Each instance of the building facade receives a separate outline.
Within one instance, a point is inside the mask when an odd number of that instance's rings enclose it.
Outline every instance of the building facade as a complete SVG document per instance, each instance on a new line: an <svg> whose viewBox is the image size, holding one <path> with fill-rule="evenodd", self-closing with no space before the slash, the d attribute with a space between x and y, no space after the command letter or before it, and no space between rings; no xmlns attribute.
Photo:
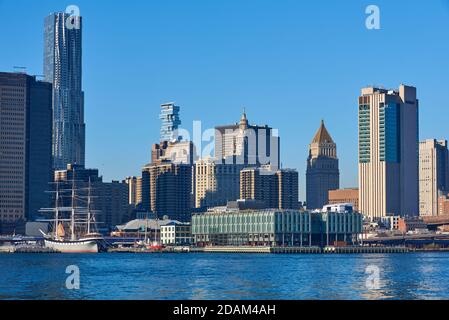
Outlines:
<svg viewBox="0 0 449 320"><path fill-rule="evenodd" d="M259 166L260 165L270 165L274 168L280 168L280 140L277 131L267 125L264 126L250 125L247 119L246 113L244 112L239 123L233 125L217 126L215 129L215 158L220 162L228 164L238 164Z"/></svg>
<svg viewBox="0 0 449 320"><path fill-rule="evenodd" d="M191 228L190 223L184 223L176 221L173 221L165 225L160 225L160 237L162 244L174 246L179 245L189 245L192 243Z"/></svg>
<svg viewBox="0 0 449 320"><path fill-rule="evenodd" d="M299 207L298 194L298 173L296 170L288 169L275 170L270 166L261 166L263 167L251 168L246 168L240 171L240 199L262 201L265 203L266 208L289 209L296 209Z"/></svg>
<svg viewBox="0 0 449 320"><path fill-rule="evenodd" d="M180 107L175 105L174 103L161 104L161 108L159 117L162 122L160 132L160 141L166 141L171 142L174 140L178 140L178 137L176 133L178 129L181 122L179 115Z"/></svg>
<svg viewBox="0 0 449 320"><path fill-rule="evenodd" d="M306 182L306 203L308 209L317 209L328 203L328 194L329 190L334 190L339 188L339 162L337 156L336 144L335 144L325 126L322 120L321 124L312 141L309 147L309 156L307 161Z"/></svg>
<svg viewBox="0 0 449 320"><path fill-rule="evenodd" d="M170 142L166 141L163 141L159 144L153 144L152 148L151 159L151 163L166 162L170 162L180 164L188 164L193 165L196 158L196 153L195 148L193 142L189 141L174 141Z"/></svg>
<svg viewBox="0 0 449 320"><path fill-rule="evenodd" d="M144 209L153 212L159 217L167 216L171 219L182 221L188 221L190 218L190 211L192 208L192 166L184 164L177 164L169 162L147 164L142 170L142 204Z"/></svg>
<svg viewBox="0 0 449 320"><path fill-rule="evenodd" d="M237 211L231 210L215 211L211 211L205 214L196 215L192 216L192 233L195 243L200 246L207 245L257 245L266 246L289 245L296 246L311 245L311 214L308 212L294 211L283 211L272 209L266 210L251 210Z"/></svg>
<svg viewBox="0 0 449 320"><path fill-rule="evenodd" d="M234 201L240 198L240 172L244 167L243 165L218 163L212 158L197 160L195 166L195 208L203 208L221 206L226 205L228 201Z"/></svg>
<svg viewBox="0 0 449 320"><path fill-rule="evenodd" d="M84 111L84 93L82 89L82 18L78 16L71 16L65 12L53 13L46 17L44 25L44 73L45 81L52 83L53 87L53 165L55 169L65 169L67 164L74 164L85 165L85 134Z"/></svg>
<svg viewBox="0 0 449 320"><path fill-rule="evenodd" d="M359 193L360 211L371 218L376 219L389 215L411 216L419 214L418 160L419 154L418 147L418 101L416 97L416 88L408 86L401 85L397 91L371 87L363 88L359 100Z"/></svg>
<svg viewBox="0 0 449 320"><path fill-rule="evenodd" d="M40 208L49 206L49 198L47 192L52 176L51 136L52 130L52 91L51 84L38 81L33 77L19 73L6 73L0 72L0 211L0 221L5 230L8 224L14 225L17 220L32 220L38 216Z"/></svg>
<svg viewBox="0 0 449 320"><path fill-rule="evenodd" d="M328 199L329 204L347 203L351 203L353 206L354 211L358 212L359 208L359 192L358 188L348 188L346 189L329 190L329 201Z"/></svg>
<svg viewBox="0 0 449 320"><path fill-rule="evenodd" d="M442 216L443 215L449 215L449 193L445 194L443 194L438 197L438 215Z"/></svg>
<svg viewBox="0 0 449 320"><path fill-rule="evenodd" d="M224 208L215 208L204 214L196 214L192 216L192 234L196 245L201 246L217 245L222 246L234 245L263 246L320 246L333 245L337 242L345 242L345 244L354 244L358 242L358 237L362 233L363 219L361 214L353 212L334 212L312 213L308 211L267 209L251 209L243 210Z"/></svg>
<svg viewBox="0 0 449 320"><path fill-rule="evenodd" d="M419 216L435 216L439 214L438 197L446 192L449 192L449 163L447 141L445 140L428 139L419 143Z"/></svg>
<svg viewBox="0 0 449 320"><path fill-rule="evenodd" d="M138 206L142 201L142 178L133 176L125 178L124 182L128 185L128 203L131 205Z"/></svg>

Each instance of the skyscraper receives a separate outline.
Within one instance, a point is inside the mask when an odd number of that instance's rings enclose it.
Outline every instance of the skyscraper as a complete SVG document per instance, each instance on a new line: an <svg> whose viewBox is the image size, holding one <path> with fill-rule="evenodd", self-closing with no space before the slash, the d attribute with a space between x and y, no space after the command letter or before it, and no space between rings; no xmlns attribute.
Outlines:
<svg viewBox="0 0 449 320"><path fill-rule="evenodd" d="M65 169L67 164L71 163L81 165L85 165L85 134L84 111L84 93L82 89L82 20L80 16L71 16L65 12L53 13L46 17L44 25L44 80L53 84L53 168L58 169Z"/></svg>
<svg viewBox="0 0 449 320"><path fill-rule="evenodd" d="M358 107L359 113L359 193L360 211L372 218L378 218L390 215L417 215L419 211L418 188L418 101L416 97L416 88L409 86L401 85L398 91L371 87L362 89Z"/></svg>
<svg viewBox="0 0 449 320"><path fill-rule="evenodd" d="M221 206L226 205L228 201L234 201L239 199L240 189L240 172L244 167L244 165L217 163L214 159L208 158L196 161L195 166L195 206L198 208Z"/></svg>
<svg viewBox="0 0 449 320"><path fill-rule="evenodd" d="M139 205L142 201L142 195L141 191L142 187L142 178L133 176L131 177L127 177L124 181L128 186L128 195L129 195L128 199L128 203L135 206Z"/></svg>
<svg viewBox="0 0 449 320"><path fill-rule="evenodd" d="M243 169L240 173L240 199L245 200L250 200L263 201L266 208L289 209L296 209L299 207L298 196L298 171L290 169L274 170L270 165L260 167Z"/></svg>
<svg viewBox="0 0 449 320"><path fill-rule="evenodd" d="M329 190L339 189L339 163L337 155L336 145L326 128L322 120L321 124L312 141L309 147L309 156L307 160L306 183L306 201L308 209L316 209L321 208L328 203L328 194Z"/></svg>
<svg viewBox="0 0 449 320"><path fill-rule="evenodd" d="M171 142L178 139L178 136L176 136L176 131L181 123L179 115L180 107L175 105L174 103L167 103L161 105L160 115L159 118L161 119L160 140L161 142L166 141Z"/></svg>
<svg viewBox="0 0 449 320"><path fill-rule="evenodd" d="M438 215L439 210L438 205L438 199L439 195L449 192L449 162L447 141L445 140L428 139L420 142L419 147L419 212L420 216L425 216L429 215L434 216Z"/></svg>
<svg viewBox="0 0 449 320"><path fill-rule="evenodd" d="M169 162L147 164L142 170L142 204L144 209L152 212L161 218L166 215L171 219L175 219L181 221L188 221L190 212L192 208L192 165L181 164L177 164Z"/></svg>
<svg viewBox="0 0 449 320"><path fill-rule="evenodd" d="M262 165L271 165L272 168L276 169L280 167L280 139L275 130L267 125L262 126L254 125L250 125L245 112L243 112L240 122L233 125L217 126L215 129L215 155L216 161L228 164L238 164L253 165L257 166Z"/></svg>
<svg viewBox="0 0 449 320"><path fill-rule="evenodd" d="M50 83L36 81L35 77L17 73L6 73L0 72L0 79L0 205L0 222L13 224L17 220L31 220L35 218L40 208L48 206L50 197L44 192L48 190L52 175L51 146L52 119L51 115L52 89Z"/></svg>

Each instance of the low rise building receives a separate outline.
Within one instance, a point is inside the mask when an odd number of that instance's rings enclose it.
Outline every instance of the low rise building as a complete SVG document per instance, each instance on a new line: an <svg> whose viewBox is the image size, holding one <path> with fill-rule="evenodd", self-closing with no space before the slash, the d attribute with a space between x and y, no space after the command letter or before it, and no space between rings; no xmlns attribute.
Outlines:
<svg viewBox="0 0 449 320"><path fill-rule="evenodd" d="M408 217L400 218L398 222L398 230L402 232L402 233L406 233L410 231L426 230L427 229L427 225L423 220L421 217L416 217L412 216L414 217Z"/></svg>
<svg viewBox="0 0 449 320"><path fill-rule="evenodd" d="M393 231L394 230L398 230L399 228L399 224L400 216L387 216L381 218L380 221L386 228Z"/></svg>
<svg viewBox="0 0 449 320"><path fill-rule="evenodd" d="M242 245L257 246L321 246L332 245L336 243L353 244L357 242L358 237L362 232L363 219L361 214L351 210L341 211L336 210L332 211L314 212L295 210L246 208L242 210L235 206L212 208L207 213L192 215L192 235L195 243L199 246L207 246L214 245L225 246L229 245L236 246Z"/></svg>
<svg viewBox="0 0 449 320"><path fill-rule="evenodd" d="M349 188L347 189L343 189L329 190L328 194L329 200L329 204L344 203L352 203L354 211L358 211L359 199L359 189L357 188Z"/></svg>
<svg viewBox="0 0 449 320"><path fill-rule="evenodd" d="M191 231L191 227L190 223L184 223L176 221L172 221L164 225L161 225L160 230L160 236L162 244L167 245L190 245L192 241Z"/></svg>

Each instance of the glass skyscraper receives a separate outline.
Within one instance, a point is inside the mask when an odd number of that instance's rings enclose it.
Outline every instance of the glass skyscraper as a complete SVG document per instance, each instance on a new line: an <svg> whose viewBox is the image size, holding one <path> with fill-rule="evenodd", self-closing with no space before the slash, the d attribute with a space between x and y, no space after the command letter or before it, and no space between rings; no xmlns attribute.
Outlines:
<svg viewBox="0 0 449 320"><path fill-rule="evenodd" d="M178 128L181 123L179 115L180 107L175 105L174 103L161 104L160 116L159 117L162 121L160 133L160 141L169 141L176 140L179 138L175 134L175 132Z"/></svg>
<svg viewBox="0 0 449 320"><path fill-rule="evenodd" d="M53 13L46 17L44 27L44 73L45 81L52 83L53 91L53 126L52 149L54 169L65 169L68 163L81 165L85 165L85 134L84 111L84 93L82 89L82 18L78 16L70 16L66 12Z"/></svg>
<svg viewBox="0 0 449 320"><path fill-rule="evenodd" d="M416 88L409 86L401 85L398 90L389 90L373 87L363 88L359 100L358 108L359 112L359 209L363 214L375 219L391 215L413 216L418 214L418 160L419 104L416 95Z"/></svg>

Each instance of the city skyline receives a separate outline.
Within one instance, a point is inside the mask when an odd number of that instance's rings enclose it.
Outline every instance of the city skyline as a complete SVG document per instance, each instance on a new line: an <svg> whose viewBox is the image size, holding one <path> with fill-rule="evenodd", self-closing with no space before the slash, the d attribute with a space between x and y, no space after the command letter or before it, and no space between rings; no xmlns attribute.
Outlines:
<svg viewBox="0 0 449 320"><path fill-rule="evenodd" d="M420 140L427 138L446 139L449 135L444 126L444 117L433 119L434 114L446 114L440 95L434 93L448 87L447 68L443 61L449 50L448 44L439 42L437 35L429 36L425 31L447 28L449 9L443 1L430 4L429 12L422 12L417 5L407 7L407 17L396 23L395 18L402 8L400 3L390 4L384 1L379 1L382 17L382 29L377 31L364 28L364 4L340 4L339 16L332 15L335 4L330 3L327 9L314 10L318 21L325 22L322 30L317 30L312 20L303 15L315 5L289 4L285 7L275 7L274 18L265 23L252 18L253 27L237 36L232 27L226 28L225 18L231 19L238 26L248 26L243 18L253 7L249 4L219 4L225 10L222 15L213 14L213 31L219 32L214 39L210 33L200 32L201 23L193 23L194 30L180 30L176 24L168 28L159 24L164 20L153 17L158 13L168 13L172 7L164 4L144 5L151 9L147 27L139 30L138 36L147 31L154 46L159 47L170 39L169 49L177 47L171 42L184 36L198 44L203 37L211 36L204 54L181 40L177 45L188 48L179 52L163 50L163 54L150 54L146 45L142 54L127 63L114 65L123 53L108 36L93 39L94 30L105 30L117 28L115 24L107 25L107 20L99 17L98 5L78 1L84 25L83 36L84 89L87 93L85 105L87 129L86 167L99 168L106 181L139 174L141 166L149 160L153 143L158 141L160 124L157 112L161 103L173 101L182 106L181 116L188 131L193 120L202 120L203 129L234 122L244 106L255 124L267 124L278 129L282 139L281 156L283 166L297 169L300 176L300 199L305 200L305 172L308 143L318 121L323 118L339 145L341 187L357 187L357 104L359 89L371 82L381 83L388 88L396 88L401 82L418 87L421 104L420 123ZM25 65L29 74L40 74L42 69L42 30L38 28L49 13L66 9L44 1L39 6L30 2L22 2L26 8L4 1L0 5L1 22L18 28L17 32L24 35L29 52L16 40L5 37L14 46L13 55L7 52L0 53L0 68L5 71L13 71L12 66ZM363 51L363 57L354 58L347 46L353 41L384 41L386 47L394 43L397 36L402 36L404 41L418 40L415 45L416 50L404 59L390 50ZM315 37L324 37L325 31L334 30L332 39L328 39L336 59L326 62L327 54L313 50L315 57L306 54L307 44L320 47ZM209 56L222 46L219 40L232 47L216 57L215 63L227 62L228 70L213 64L214 59ZM150 72L135 89L126 85L127 79L146 72ZM125 44L132 44L136 37L127 38L131 27L124 22L120 35ZM264 17L274 7L262 1L256 15ZM433 16L426 25L411 25L413 19L425 19L425 15ZM191 23L197 15L190 8L183 17ZM273 66L265 66L269 71L262 72L263 60L273 58ZM22 25L10 22L19 14L27 22ZM307 28L307 33L301 31L302 23L311 23L315 28ZM179 4L173 15L179 15L187 6ZM263 43L251 41L251 36L266 37ZM107 9L118 16L117 8L112 3ZM365 62L370 72L357 72ZM135 17L134 26L142 27L144 22ZM369 65L369 58L378 57L373 67ZM137 5L131 5L123 14L136 9ZM282 49L288 44L299 51ZM230 14L236 6L242 10L238 13ZM207 73L209 63L216 67ZM293 10L290 14L283 16L287 9ZM392 30L396 32L395 38L390 35ZM277 49L268 49L273 45L278 45ZM123 90L116 90L118 85L123 86ZM429 46L439 50L427 50ZM343 51L350 57L342 57ZM292 38L297 31L298 39ZM291 27L284 31L286 24Z"/></svg>

